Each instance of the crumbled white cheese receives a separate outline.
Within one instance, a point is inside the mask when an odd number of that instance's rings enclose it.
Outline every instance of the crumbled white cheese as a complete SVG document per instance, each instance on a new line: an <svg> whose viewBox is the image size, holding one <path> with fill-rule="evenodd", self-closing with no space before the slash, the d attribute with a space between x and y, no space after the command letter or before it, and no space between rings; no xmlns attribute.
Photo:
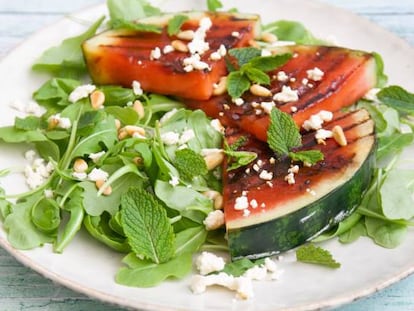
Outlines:
<svg viewBox="0 0 414 311"><path fill-rule="evenodd" d="M318 114L320 117L324 122L328 122L332 121L333 117L333 113L329 111L323 110L321 110Z"/></svg>
<svg viewBox="0 0 414 311"><path fill-rule="evenodd" d="M212 119L210 123L211 127L215 129L216 131L221 133L224 134L225 129L223 125L221 123L219 119Z"/></svg>
<svg viewBox="0 0 414 311"><path fill-rule="evenodd" d="M162 134L161 135L161 141L166 145L173 145L178 144L178 143L180 140L180 134L175 132L170 131Z"/></svg>
<svg viewBox="0 0 414 311"><path fill-rule="evenodd" d="M267 275L267 268L264 266L258 266L256 265L246 271L243 275L243 276L252 280L262 280L266 279Z"/></svg>
<svg viewBox="0 0 414 311"><path fill-rule="evenodd" d="M247 196L242 195L242 196L237 197L235 201L234 208L236 210L242 210L247 209L249 205Z"/></svg>
<svg viewBox="0 0 414 311"><path fill-rule="evenodd" d="M93 181L103 180L105 181L108 179L109 175L109 173L101 169L97 168L93 168L93 169L88 175L88 180Z"/></svg>
<svg viewBox="0 0 414 311"><path fill-rule="evenodd" d="M294 173L290 172L292 173L288 173L285 177L285 181L287 181L289 185L291 185L295 184L295 180Z"/></svg>
<svg viewBox="0 0 414 311"><path fill-rule="evenodd" d="M299 171L299 166L297 165L293 165L288 169L288 173L290 173L297 174Z"/></svg>
<svg viewBox="0 0 414 311"><path fill-rule="evenodd" d="M324 76L324 72L320 69L317 67L314 68L306 71L307 75L307 76L309 80L318 81L322 80L323 76Z"/></svg>
<svg viewBox="0 0 414 311"><path fill-rule="evenodd" d="M73 177L78 180L82 180L80 181L86 180L88 176L87 177L87 173L83 172L72 172L72 177Z"/></svg>
<svg viewBox="0 0 414 311"><path fill-rule="evenodd" d="M60 113L57 114L53 115L52 115L48 118L48 122L51 123L56 124L57 127L64 129L69 129L71 126L71 121L70 119L65 117L61 117Z"/></svg>
<svg viewBox="0 0 414 311"><path fill-rule="evenodd" d="M30 100L24 108L23 112L29 115L32 115L37 117L41 117L46 111L46 109L38 104L34 101Z"/></svg>
<svg viewBox="0 0 414 311"><path fill-rule="evenodd" d="M200 20L199 24L199 28L194 32L194 36L191 42L189 42L187 46L189 50L192 55L203 55L205 52L209 50L209 43L205 41L206 36L206 32L209 30L212 25L212 22L210 18L206 17Z"/></svg>
<svg viewBox="0 0 414 311"><path fill-rule="evenodd" d="M322 110L318 113L310 116L310 118L303 123L302 127L306 130L308 131L313 130L318 130L322 128L322 124L325 122L330 122L333 118L333 113L329 111L323 110Z"/></svg>
<svg viewBox="0 0 414 311"><path fill-rule="evenodd" d="M45 188L44 193L45 198L53 198L54 194L53 190L51 189L46 189Z"/></svg>
<svg viewBox="0 0 414 311"><path fill-rule="evenodd" d="M232 100L235 105L238 106L242 106L244 104L244 100L241 98L236 98Z"/></svg>
<svg viewBox="0 0 414 311"><path fill-rule="evenodd" d="M159 47L155 47L152 51L151 49L150 55L150 59L152 60L156 60L160 59L161 55L161 51Z"/></svg>
<svg viewBox="0 0 414 311"><path fill-rule="evenodd" d="M54 168L52 162L45 163L45 160L37 157L37 154L32 150L30 150L25 153L25 158L30 163L26 165L24 169L25 180L30 189L35 189L42 185L50 176Z"/></svg>
<svg viewBox="0 0 414 311"><path fill-rule="evenodd" d="M224 259L210 252L203 251L200 255L198 255L195 261L195 264L197 269L201 275L205 275L222 270L223 268L224 270L225 263Z"/></svg>
<svg viewBox="0 0 414 311"><path fill-rule="evenodd" d="M272 110L275 106L275 104L272 100L271 102L261 102L260 105L264 112L268 114L270 114Z"/></svg>
<svg viewBox="0 0 414 311"><path fill-rule="evenodd" d="M25 159L32 163L36 158L36 153L33 149L29 149L31 150L26 151L24 155Z"/></svg>
<svg viewBox="0 0 414 311"><path fill-rule="evenodd" d="M101 151L97 153L92 153L88 155L89 160L90 159L95 163L97 163L101 157L105 154L105 151Z"/></svg>
<svg viewBox="0 0 414 311"><path fill-rule="evenodd" d="M208 231L211 230L215 230L223 226L224 224L224 214L222 210L216 210L211 212L210 212L204 220L203 223Z"/></svg>
<svg viewBox="0 0 414 311"><path fill-rule="evenodd" d="M279 71L277 74L277 80L280 82L284 82L288 81L289 77L288 76L284 71Z"/></svg>
<svg viewBox="0 0 414 311"><path fill-rule="evenodd" d="M174 51L174 47L171 45L166 45L165 47L164 45L163 52L165 54L166 54L170 53Z"/></svg>
<svg viewBox="0 0 414 311"><path fill-rule="evenodd" d="M261 56L263 57L267 57L272 55L272 52L270 50L266 49L262 49L261 52Z"/></svg>
<svg viewBox="0 0 414 311"><path fill-rule="evenodd" d="M69 98L68 98L70 102L74 103L80 100L80 99L87 98L96 88L96 86L91 84L87 84L76 87L69 95Z"/></svg>
<svg viewBox="0 0 414 311"><path fill-rule="evenodd" d="M140 82L134 80L132 83L132 85L133 93L137 96L141 96L143 94L143 90L142 90Z"/></svg>
<svg viewBox="0 0 414 311"><path fill-rule="evenodd" d="M302 80L302 84L306 86L308 84L309 80L307 78L303 78Z"/></svg>
<svg viewBox="0 0 414 311"><path fill-rule="evenodd" d="M271 172L266 171L268 170L262 170L260 174L259 173L259 178L263 180L272 180L273 178L273 173Z"/></svg>
<svg viewBox="0 0 414 311"><path fill-rule="evenodd" d="M245 277L234 277L225 273L221 272L222 273L207 275L208 276L196 275L191 279L191 288L194 294L200 294L204 292L208 286L217 285L225 287L229 289L237 292L237 297L243 299L248 299L253 297L253 290L252 281Z"/></svg>
<svg viewBox="0 0 414 311"><path fill-rule="evenodd" d="M255 209L256 208L258 207L258 203L256 199L252 199L250 202L250 206Z"/></svg>
<svg viewBox="0 0 414 311"><path fill-rule="evenodd" d="M187 73L188 72L195 70L210 70L210 69L209 65L205 62L201 61L201 58L199 54L194 54L190 56L183 59L183 63L184 69Z"/></svg>
<svg viewBox="0 0 414 311"><path fill-rule="evenodd" d="M372 88L363 96L363 100L364 99L371 101L378 102L378 98L377 95L381 89L377 88Z"/></svg>
<svg viewBox="0 0 414 311"><path fill-rule="evenodd" d="M298 110L296 106L291 106L290 110L291 108L291 112L295 113L296 111L297 113L297 109Z"/></svg>
<svg viewBox="0 0 414 311"><path fill-rule="evenodd" d="M282 86L282 91L278 93L277 93L273 96L273 100L284 103L297 101L299 99L298 92L297 90L293 90L288 86Z"/></svg>
<svg viewBox="0 0 414 311"><path fill-rule="evenodd" d="M268 257L266 258L265 258L264 262L265 268L266 266L267 271L272 272L276 272L277 268L277 266L276 264L273 260Z"/></svg>
<svg viewBox="0 0 414 311"><path fill-rule="evenodd" d="M240 35L240 33L236 31L234 31L230 34L234 37L239 37Z"/></svg>
<svg viewBox="0 0 414 311"><path fill-rule="evenodd" d="M195 134L193 129L188 129L184 130L179 139L179 142L177 142L181 145L185 144L191 140L191 139L195 138Z"/></svg>
<svg viewBox="0 0 414 311"><path fill-rule="evenodd" d="M328 138L334 137L332 131L323 129L319 129L316 131L315 138L317 140L326 140Z"/></svg>
<svg viewBox="0 0 414 311"><path fill-rule="evenodd" d="M176 176L171 176L171 179L169 180L169 184L174 187L177 187L175 186L179 185L179 178Z"/></svg>

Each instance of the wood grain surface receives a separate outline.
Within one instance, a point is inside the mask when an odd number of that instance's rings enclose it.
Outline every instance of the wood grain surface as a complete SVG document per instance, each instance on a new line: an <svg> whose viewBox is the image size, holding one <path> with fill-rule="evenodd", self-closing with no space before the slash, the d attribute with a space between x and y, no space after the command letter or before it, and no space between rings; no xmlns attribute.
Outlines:
<svg viewBox="0 0 414 311"><path fill-rule="evenodd" d="M122 309L89 298L65 288L50 281L20 264L4 250L0 248L0 311L29 310L33 311L42 310L58 310L113 311ZM0 57L5 55L26 38L38 30L49 25L64 16L85 7L101 3L101 0L0 0ZM414 0L325 0L324 2L347 9L365 17L387 29L404 39L414 46ZM396 311L414 310L414 275L373 295L336 309L338 311L350 311L354 310L375 311L389 310Z"/></svg>

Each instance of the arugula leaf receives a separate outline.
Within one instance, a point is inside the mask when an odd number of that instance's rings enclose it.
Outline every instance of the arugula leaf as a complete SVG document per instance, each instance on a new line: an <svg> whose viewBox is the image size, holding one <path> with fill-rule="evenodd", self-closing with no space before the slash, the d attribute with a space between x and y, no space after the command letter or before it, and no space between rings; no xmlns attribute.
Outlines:
<svg viewBox="0 0 414 311"><path fill-rule="evenodd" d="M161 33L161 28L155 25L140 23L135 22L123 19L114 19L116 20L111 20L111 25L112 29L124 29L137 31L142 32L148 32Z"/></svg>
<svg viewBox="0 0 414 311"><path fill-rule="evenodd" d="M362 236L366 236L367 234L366 225L365 227L364 219L360 219L360 221L359 221L348 230L343 233L342 232L339 236L339 241L344 244L353 242L360 238ZM355 213L353 214L357 214L359 213Z"/></svg>
<svg viewBox="0 0 414 311"><path fill-rule="evenodd" d="M207 0L207 5L208 11L215 12L223 7L223 5L221 1L219 0Z"/></svg>
<svg viewBox="0 0 414 311"><path fill-rule="evenodd" d="M14 125L16 129L28 131L39 129L41 124L41 120L39 117L31 116L27 116L29 117L22 118L16 117L15 119L15 123Z"/></svg>
<svg viewBox="0 0 414 311"><path fill-rule="evenodd" d="M300 23L295 21L284 20L281 20L268 24L263 27L263 32L270 32L276 35L279 40L286 41L292 41L298 44L327 44L322 40L318 39L312 35L312 33L307 30L304 25Z"/></svg>
<svg viewBox="0 0 414 311"><path fill-rule="evenodd" d="M270 123L267 134L268 136L268 143L270 147L276 154L279 157L287 156L292 148L299 147L301 146L301 136L298 128L291 116L283 112L276 108L271 110L270 119Z"/></svg>
<svg viewBox="0 0 414 311"><path fill-rule="evenodd" d="M175 16L169 20L167 28L168 35L172 36L173 35L177 34L180 30L185 21L186 21L190 18L186 15L182 15L180 14Z"/></svg>
<svg viewBox="0 0 414 311"><path fill-rule="evenodd" d="M319 150L303 150L305 151L289 152L289 157L290 157L292 161L298 161L304 163L308 163L312 165L313 165L320 161L324 159L324 157L323 153Z"/></svg>
<svg viewBox="0 0 414 311"><path fill-rule="evenodd" d="M365 217L365 224L368 236L372 238L374 242L383 247L388 248L394 248L401 244L405 237L407 233L407 226L389 222L384 220L371 217Z"/></svg>
<svg viewBox="0 0 414 311"><path fill-rule="evenodd" d="M205 160L202 156L191 149L185 148L186 149L177 150L175 153L175 157L174 164L180 175L183 179L187 180L191 180L197 176L207 175L208 171Z"/></svg>
<svg viewBox="0 0 414 311"><path fill-rule="evenodd" d="M60 106L66 106L70 104L68 100L69 95L74 89L80 85L80 83L78 80L63 78L52 78L44 83L38 90L33 93L33 99L42 105L48 108L54 108L55 105Z"/></svg>
<svg viewBox="0 0 414 311"><path fill-rule="evenodd" d="M316 264L326 266L332 268L338 268L342 265L336 261L328 251L320 247L317 247L313 244L307 244L300 247L296 250L296 256L297 260L306 263Z"/></svg>
<svg viewBox="0 0 414 311"><path fill-rule="evenodd" d="M65 72L67 71L71 73L84 73L86 68L81 48L81 44L86 40L93 36L102 23L105 18L104 15L91 25L83 34L64 40L59 46L53 47L45 51L35 63L32 67L33 70L45 71L53 73L60 76L69 76Z"/></svg>
<svg viewBox="0 0 414 311"><path fill-rule="evenodd" d="M184 277L190 273L192 268L192 253L184 253L164 263L156 264L148 260L138 258L135 253L131 253L124 258L123 261L128 267L124 267L120 268L116 275L116 282L123 285L139 287L144 287L144 288L156 286L166 279L171 278L177 278L179 279Z"/></svg>
<svg viewBox="0 0 414 311"><path fill-rule="evenodd" d="M377 95L378 99L383 103L388 106L393 108L403 114L414 114L414 94L407 91L403 88L399 86L393 85L382 89Z"/></svg>
<svg viewBox="0 0 414 311"><path fill-rule="evenodd" d="M230 275L237 277L242 276L246 271L255 266L260 265L264 263L264 259L262 259L254 261L251 260L246 258L241 258L243 259L236 260L226 264L223 270L219 272L224 272Z"/></svg>
<svg viewBox="0 0 414 311"><path fill-rule="evenodd" d="M143 18L147 16L159 14L160 10L156 8L151 6L147 1L143 0L107 0L107 5L111 21L119 19L124 20L130 21L137 20Z"/></svg>
<svg viewBox="0 0 414 311"><path fill-rule="evenodd" d="M375 52L371 53L374 57L376 63L377 73L377 82L376 87L381 88L382 88L386 85L388 80L388 76L384 73L384 63L381 55Z"/></svg>
<svg viewBox="0 0 414 311"><path fill-rule="evenodd" d="M7 126L5 127L1 127L0 130L0 140L1 140L5 141L3 142L12 143L33 142L46 141L47 139L45 135L39 130L28 131L16 129L14 126Z"/></svg>
<svg viewBox="0 0 414 311"><path fill-rule="evenodd" d="M206 240L207 236L207 232L204 225L188 228L181 231L176 234L175 245L175 257L185 253L193 253L199 250L203 244Z"/></svg>
<svg viewBox="0 0 414 311"><path fill-rule="evenodd" d="M379 137L378 142L377 152L376 154L377 160L381 160L391 155L394 155L399 153L406 147L412 144L414 140L414 133L395 133L389 136Z"/></svg>
<svg viewBox="0 0 414 311"><path fill-rule="evenodd" d="M168 262L174 255L174 244L175 238L172 225L170 223L165 210L158 200L153 196L144 190L136 187L132 187L121 197L121 222L132 249L135 254L146 258L157 264Z"/></svg>

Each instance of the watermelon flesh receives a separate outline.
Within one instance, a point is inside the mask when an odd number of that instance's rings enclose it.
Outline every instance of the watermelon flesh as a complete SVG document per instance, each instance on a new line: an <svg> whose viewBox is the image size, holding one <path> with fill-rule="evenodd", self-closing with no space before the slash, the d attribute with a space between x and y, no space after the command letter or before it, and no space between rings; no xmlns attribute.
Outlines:
<svg viewBox="0 0 414 311"><path fill-rule="evenodd" d="M269 115L255 104L263 102L273 102L277 108L291 115L299 127L312 115L322 110L335 111L353 104L376 85L376 63L372 54L336 47L310 46L295 46L290 51L294 54L293 58L284 65L268 75L273 79L269 88L273 95L281 92L283 86L288 86L293 90L297 90L299 99L291 102L280 102L272 100L272 97L259 97L247 92L242 96L245 104L236 106L228 95L215 96L206 101L190 100L184 100L187 106L192 109L202 109L210 117L219 118L223 125L239 127L262 141L267 141L267 129L269 125ZM321 70L324 74L320 81L314 81L308 78L307 71L316 68ZM287 75L287 81L278 81L277 74L282 71ZM286 51L285 47L281 52Z"/></svg>
<svg viewBox="0 0 414 311"><path fill-rule="evenodd" d="M253 151L258 154L257 159L248 166L227 172L227 162L224 166L223 183L224 210L230 251L233 259L243 257L257 258L286 251L308 241L350 215L360 202L363 193L371 181L375 147L374 123L366 110L358 110L348 113L336 112L332 121L323 125L325 130L330 130L335 126L342 126L348 142L348 146L341 146L332 138L328 138L325 144L318 144L315 139L315 131L303 132L303 145L299 150L320 150L324 155L324 160L310 167L304 167L302 163L292 163L289 158L273 161L274 153L265 143L237 128L226 128L226 140L230 145L244 135L245 143L237 150ZM292 185L285 178L293 165L298 165L299 171L294 175L295 181ZM246 197L247 207L241 209L237 202L242 197ZM272 178L264 180L259 174L264 170L272 174Z"/></svg>
<svg viewBox="0 0 414 311"><path fill-rule="evenodd" d="M201 19L207 16L211 20L212 26L206 33L205 42L209 43L209 49L199 59L209 65L210 70L194 70L190 72L185 71L183 63L184 59L190 56L190 53L176 50L163 54L164 47L170 45L173 40L178 40L177 35L168 35L167 30L168 20L174 16L153 17L150 21L140 20L141 23L161 25L162 29L161 33L138 31L123 29L106 31L84 42L82 47L88 70L95 84L102 85L121 85L125 87L131 87L133 80L138 81L144 91L153 92L166 95L171 95L201 100L209 99L213 92L213 86L222 76L226 75L226 67L224 58L216 60L210 59L210 55L224 45L226 49L247 46L252 39L257 35L260 23L257 15L247 15L224 13L213 13L193 12L188 14L189 19L181 26L181 30L197 30ZM160 48L161 56L155 60L150 54L155 48ZM191 40L180 40L186 46Z"/></svg>

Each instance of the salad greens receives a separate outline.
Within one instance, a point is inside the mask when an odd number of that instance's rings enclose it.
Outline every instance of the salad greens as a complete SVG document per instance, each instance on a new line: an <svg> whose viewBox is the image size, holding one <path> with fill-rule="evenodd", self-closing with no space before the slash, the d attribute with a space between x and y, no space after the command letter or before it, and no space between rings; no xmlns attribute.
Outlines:
<svg viewBox="0 0 414 311"><path fill-rule="evenodd" d="M124 266L117 272L116 281L123 285L146 287L153 286L170 277L182 278L192 270L192 254L202 249L227 250L223 230L208 231L204 223L208 214L214 210L214 201L204 194L210 191L221 192L220 168L208 169L202 154L203 150L223 149L231 170L248 164L256 158L255 152L235 151L244 138L230 146L222 140L222 133L212 126L210 119L200 110L190 111L185 109L182 103L161 95L136 93L133 88L117 86L101 86L76 99L71 98L73 92L82 86L86 68L81 49L81 43L95 34L104 21L102 16L81 35L64 40L59 46L48 49L33 65L33 70L51 73L52 77L33 93L33 99L47 111L43 115L15 119L14 125L0 128L0 140L7 143L30 143L40 157L32 160L41 176L26 193L10 196L0 187L0 215L12 246L19 249L29 249L53 242L55 252L62 252L83 226L94 238L114 250L125 253ZM401 243L414 216L414 170L394 168L402 150L414 141L414 95L398 86L390 86L382 89L374 98L361 100L356 106L367 109L375 121L378 141L377 159L378 163L373 181L357 211L330 231L319 236L315 242L338 237L340 242L348 243L366 235L382 246L392 248ZM289 61L291 55L262 56L259 48L230 49L229 53L237 60L237 64L229 63L228 91L232 98L238 98L254 83L269 84L269 76L265 73ZM294 148L301 146L300 134L292 119L277 109L272 109L269 133L269 144L279 157L288 156L297 161L315 163L323 159L323 154L313 151L294 152ZM134 22L138 19L161 13L144 0L107 0L110 21L105 27L135 29L158 32L159 28ZM290 21L278 21L264 26L263 30L275 34L280 40L291 41L301 44L321 44L301 23ZM297 257L299 261L319 263L335 268L340 266L328 252L311 244L298 249ZM263 260L253 261L243 259L226 265L223 271L238 277L253 266L263 264ZM100 109L93 109L88 95L95 90L105 95L105 106ZM168 25L168 34L176 34L187 17L177 14ZM386 81L380 56L375 54L378 66L379 87L383 87ZM210 11L222 9L222 3L217 0L208 0L207 4ZM86 169L77 172L75 162L81 158L86 164ZM134 102L142 105L143 113L134 109ZM7 175L9 170L0 170L0 176Z"/></svg>

